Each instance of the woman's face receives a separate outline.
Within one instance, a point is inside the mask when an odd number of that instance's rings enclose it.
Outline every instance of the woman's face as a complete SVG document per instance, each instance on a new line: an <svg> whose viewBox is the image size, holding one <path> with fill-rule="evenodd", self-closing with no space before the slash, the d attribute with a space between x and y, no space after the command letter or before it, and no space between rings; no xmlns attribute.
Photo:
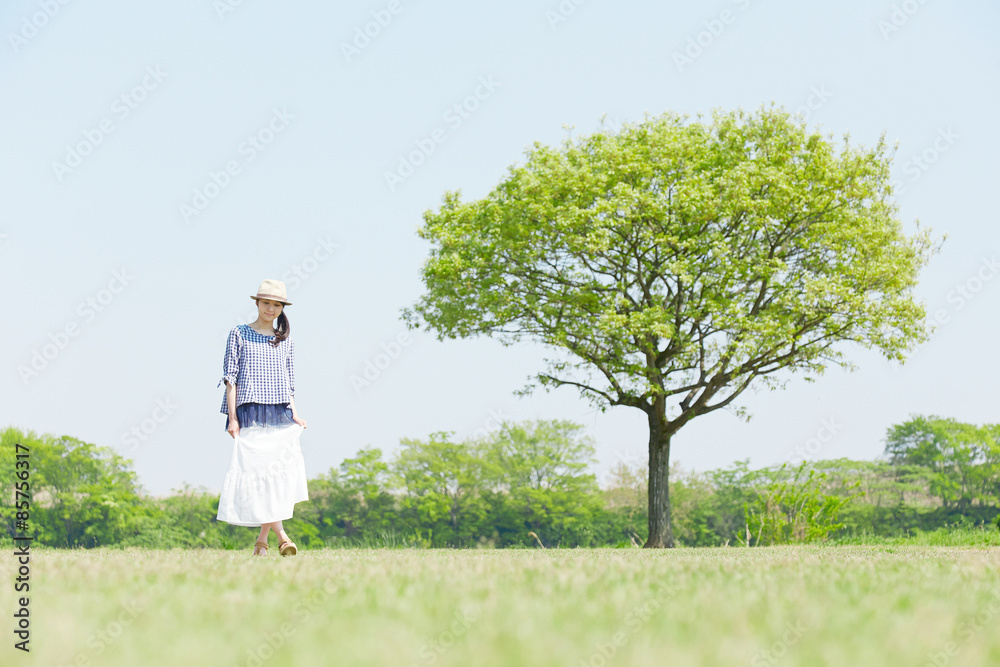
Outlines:
<svg viewBox="0 0 1000 667"><path fill-rule="evenodd" d="M271 321L275 319L281 312L283 307L282 303L277 301L265 299L258 299L257 304L259 315L262 320Z"/></svg>

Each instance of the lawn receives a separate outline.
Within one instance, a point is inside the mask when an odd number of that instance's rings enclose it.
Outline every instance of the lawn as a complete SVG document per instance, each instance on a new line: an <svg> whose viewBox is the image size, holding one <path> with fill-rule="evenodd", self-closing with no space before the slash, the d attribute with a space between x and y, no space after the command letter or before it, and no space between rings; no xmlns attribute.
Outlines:
<svg viewBox="0 0 1000 667"><path fill-rule="evenodd" d="M727 665L1000 665L1000 549L917 546L842 546L648 550L632 549L467 550L335 549L253 559L245 552L202 550L37 550L31 555L31 653L16 651L9 628L0 665L164 666L399 665L592 665ZM15 559L5 550L0 612L9 620L15 609Z"/></svg>

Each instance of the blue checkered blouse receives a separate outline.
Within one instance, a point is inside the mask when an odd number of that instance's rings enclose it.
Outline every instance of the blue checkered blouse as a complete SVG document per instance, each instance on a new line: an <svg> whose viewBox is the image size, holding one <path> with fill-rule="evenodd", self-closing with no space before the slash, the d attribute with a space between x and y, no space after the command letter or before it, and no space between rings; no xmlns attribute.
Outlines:
<svg viewBox="0 0 1000 667"><path fill-rule="evenodd" d="M294 341L289 337L274 347L268 342L275 337L262 335L247 324L242 324L235 327L229 332L223 364L223 376L217 386L224 386L224 381L228 380L236 386L236 406L246 403L282 404L288 403L294 394ZM228 414L228 408L224 389L220 412Z"/></svg>

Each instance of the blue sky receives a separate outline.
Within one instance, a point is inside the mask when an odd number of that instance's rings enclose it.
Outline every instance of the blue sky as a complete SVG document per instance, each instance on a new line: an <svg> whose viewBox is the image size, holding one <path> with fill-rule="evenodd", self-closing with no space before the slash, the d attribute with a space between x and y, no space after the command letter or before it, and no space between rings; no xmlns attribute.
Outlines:
<svg viewBox="0 0 1000 667"><path fill-rule="evenodd" d="M228 329L256 317L251 295L264 277L286 280L297 359L297 406L309 424L302 441L308 474L318 476L369 444L391 453L401 440L452 430L458 439L489 430L498 420L569 419L582 424L597 446L599 480L618 459L634 465L647 457L644 413L625 406L598 413L570 387L519 398L512 394L541 369L547 350L531 343L507 348L488 338L448 341L405 329L399 312L422 294L419 270L430 249L414 232L448 189L470 200L487 194L534 141L550 144L597 129L603 114L612 125L671 110L691 114L776 103L803 113L812 127L869 147L882 135L898 146L894 166L902 222L912 232L917 221L949 239L922 274L918 293L940 328L901 368L866 350L846 348L859 369L851 374L834 367L812 384L792 376L784 390L743 394L750 422L720 410L687 425L673 440L672 458L687 469L706 470L748 457L756 467L798 456L875 458L887 428L913 414L936 414L976 423L995 422L998 309L997 131L1000 6L986 1L804 3L773 0L697 3L579 1L288 3L242 0L127 3L8 1L0 12L0 123L0 276L5 287L0 423L110 446L132 459L146 489L159 495L185 483L219 489L233 448L219 410L222 357ZM353 379L378 362L378 376L359 389Z"/></svg>

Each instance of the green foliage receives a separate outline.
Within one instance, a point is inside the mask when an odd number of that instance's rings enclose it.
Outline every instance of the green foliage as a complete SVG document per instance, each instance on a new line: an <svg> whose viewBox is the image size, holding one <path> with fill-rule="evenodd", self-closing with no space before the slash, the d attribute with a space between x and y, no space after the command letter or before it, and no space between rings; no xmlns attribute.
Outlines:
<svg viewBox="0 0 1000 667"><path fill-rule="evenodd" d="M579 424L561 420L504 423L484 437L456 443L449 433L433 433L427 440L403 439L401 449L386 462L380 449L365 447L328 474L309 480L310 500L296 505L295 516L284 524L301 548L539 548L532 531L545 547L642 546L648 538L647 470L644 465L631 467L622 461L612 468L602 489L589 469L594 462L594 444ZM982 482L968 503L943 501L940 475L960 473L940 463L962 447L932 445L943 430L953 443L963 434L996 432L990 425L968 429L949 420L919 417L887 430L894 454L891 461L824 460L790 469L786 466L750 470L748 459L704 474L684 471L675 464L670 471L676 545L687 547L820 541L834 542L947 543L948 531L965 531L974 537L1000 521L1000 497ZM31 450L32 526L38 546L74 547L113 544L121 547L246 549L254 537L248 529L216 521L218 494L186 485L159 499L140 494L129 462L109 450L68 437L41 436L8 427L3 433L1 482L12 490L14 441ZM15 533L13 495L8 491L0 504L5 539ZM991 459L984 456L964 478L985 480L991 478ZM976 447L990 441L969 437Z"/></svg>
<svg viewBox="0 0 1000 667"><path fill-rule="evenodd" d="M538 341L558 351L518 394L527 395L537 387L571 386L601 411L620 404L644 410L659 460L667 462L669 438L692 419L727 406L753 383L778 387L780 370L802 371L810 381L833 364L852 367L839 344L850 341L901 362L908 350L928 337L924 306L913 294L919 272L937 248L926 229L908 237L899 219L890 176L891 154L883 137L871 149L841 144L808 129L804 122L773 106L753 113L713 111L710 121L669 112L608 132L567 139L557 148L535 143L492 191L479 200L463 202L458 191L444 192L439 210L426 212L418 235L433 245L421 272L426 292L401 314L409 327L436 331L439 339L495 335L505 346L524 340ZM669 499L661 493L649 508L656 546L671 545ZM668 479L656 479L654 488L669 489ZM649 472L668 477L663 465Z"/></svg>
<svg viewBox="0 0 1000 667"><path fill-rule="evenodd" d="M106 447L101 447L67 436L39 435L9 427L0 434L0 463L5 493L10 495L1 511L8 534L15 532L13 498L13 474L15 457L15 442L29 448L29 480L32 499L29 526L37 542L62 547L90 547L116 543L136 532L142 508L135 472L130 469L131 462Z"/></svg>
<svg viewBox="0 0 1000 667"><path fill-rule="evenodd" d="M363 536L385 533L395 528L395 499L389 487L390 476L388 466L382 459L381 449L368 447L359 451L356 457L345 459L338 469L309 481L309 501L296 505L296 516L317 527L320 542L327 544L354 540Z"/></svg>
<svg viewBox="0 0 1000 667"><path fill-rule="evenodd" d="M853 497L850 493L841 495L827 493L823 485L829 474L806 468L809 463L803 462L792 472L786 472L787 463L783 465L774 472L774 478L754 493L752 500L745 505L746 535L742 543L746 546L803 543L825 540L834 531L844 527L837 520L839 512ZM855 489L861 482L856 482L850 489Z"/></svg>
<svg viewBox="0 0 1000 667"><path fill-rule="evenodd" d="M886 438L885 452L895 466L914 466L927 471L931 493L940 498L943 505L967 507L994 501L1000 493L1000 425L977 426L934 416L915 416L905 422L890 428Z"/></svg>
<svg viewBox="0 0 1000 667"><path fill-rule="evenodd" d="M746 534L745 507L755 493L754 488L763 473L749 470L749 459L734 462L729 468L709 472L714 490L714 511L709 519L716 534L728 544L737 544L742 536Z"/></svg>
<svg viewBox="0 0 1000 667"><path fill-rule="evenodd" d="M586 470L593 461L593 442L579 435L582 427L566 421L533 421L520 425L506 423L483 439L460 443L452 442L449 433L435 433L426 441L404 438L401 451L390 466L394 487L400 490L398 517L414 544L432 546L496 547L517 544L532 546L536 543L527 534L534 531L547 546L586 546L602 542L614 515L597 516L602 507L595 476Z"/></svg>
<svg viewBox="0 0 1000 667"><path fill-rule="evenodd" d="M596 476L587 472L591 463L596 462L592 439L579 435L583 426L566 421L533 421L523 425L504 424L483 444L485 481L496 498L494 508L498 503L506 505L505 513L517 519L498 533L501 543L511 539L528 544L527 531L535 532L545 544L589 546L595 538L591 519L600 506Z"/></svg>
<svg viewBox="0 0 1000 667"><path fill-rule="evenodd" d="M396 483L406 491L400 500L400 516L406 523L420 526L427 531L427 543L431 546L468 546L477 538L480 525L485 517L486 505L479 492L482 484L482 468L479 454L473 444L451 442L449 433L434 433L427 442L406 438L401 441L402 448L392 466ZM424 539L418 533L417 539Z"/></svg>
<svg viewBox="0 0 1000 667"><path fill-rule="evenodd" d="M754 114L713 112L710 124L669 112L623 128L617 133L601 132L565 141L559 149L534 143L523 166L511 166L505 179L484 199L465 203L458 192L446 192L439 210L426 212L419 235L435 246L421 273L428 292L402 316L414 327L422 320L441 337L498 335L505 345L529 336L576 355L577 363L556 359L536 379L542 385L574 384L602 410L610 404L633 404L672 394L670 383L713 392L722 386L791 366L817 372L843 357L831 344L844 339L881 349L889 358L902 358L903 351L926 336L923 307L911 295L918 272L935 249L926 231L907 238L898 219L889 176L890 156L883 139L870 151L845 144L839 148L780 109L762 109ZM605 389L555 376L600 371Z"/></svg>
<svg viewBox="0 0 1000 667"><path fill-rule="evenodd" d="M830 545L892 545L950 547L1000 547L1000 533L987 529L985 525L970 526L963 522L953 524L944 524L930 530L915 528L901 535L888 536L883 534L866 532L848 535L830 540Z"/></svg>
<svg viewBox="0 0 1000 667"><path fill-rule="evenodd" d="M672 469L670 474L671 480L671 501L674 536L677 546L717 546L721 544L716 528L720 497L708 474L682 473L678 470Z"/></svg>

